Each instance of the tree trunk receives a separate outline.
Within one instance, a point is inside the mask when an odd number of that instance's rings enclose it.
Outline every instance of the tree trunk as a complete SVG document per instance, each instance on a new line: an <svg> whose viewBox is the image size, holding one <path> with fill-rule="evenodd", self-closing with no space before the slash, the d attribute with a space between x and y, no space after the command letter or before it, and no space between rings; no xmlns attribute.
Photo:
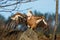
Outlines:
<svg viewBox="0 0 60 40"><path fill-rule="evenodd" d="M58 24L58 0L56 0L56 15L55 24L53 36L53 40L56 40L56 32Z"/></svg>

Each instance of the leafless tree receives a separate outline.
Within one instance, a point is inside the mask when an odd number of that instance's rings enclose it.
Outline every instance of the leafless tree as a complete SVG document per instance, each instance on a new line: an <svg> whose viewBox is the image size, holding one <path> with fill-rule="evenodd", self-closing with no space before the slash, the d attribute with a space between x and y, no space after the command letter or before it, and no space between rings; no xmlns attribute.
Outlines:
<svg viewBox="0 0 60 40"><path fill-rule="evenodd" d="M37 1L38 0L0 0L1 1L0 4L0 12L7 12L18 11L16 9L18 6L19 3L20 7L22 3L25 3ZM12 8L7 8L13 6L15 7L11 9ZM24 10L30 9L31 8L28 8ZM12 3L7 3L10 2ZM21 11L20 9L19 11Z"/></svg>

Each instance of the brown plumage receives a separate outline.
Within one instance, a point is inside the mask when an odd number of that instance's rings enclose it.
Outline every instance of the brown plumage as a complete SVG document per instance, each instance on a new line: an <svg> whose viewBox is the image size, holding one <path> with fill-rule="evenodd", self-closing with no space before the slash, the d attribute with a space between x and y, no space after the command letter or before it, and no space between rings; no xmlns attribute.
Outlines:
<svg viewBox="0 0 60 40"><path fill-rule="evenodd" d="M28 12L28 15L24 15L24 14L18 12L11 17L11 19L16 21L16 23L19 23L25 21L27 23L28 27L31 27L31 29L35 29L40 22L40 21L42 21L41 24L44 22L45 23L45 25L39 25L43 27L47 25L47 23L46 24L45 17L44 16L36 16L32 14L32 12L30 11ZM26 18L23 17L26 17ZM20 18L19 18L20 17ZM22 18L22 19L21 18ZM21 20L20 19L21 19ZM25 19L25 20L24 20ZM22 20L22 21L21 21Z"/></svg>
<svg viewBox="0 0 60 40"><path fill-rule="evenodd" d="M26 16L21 13L18 12L16 13L11 17L14 17L18 15L25 17L23 16Z"/></svg>
<svg viewBox="0 0 60 40"><path fill-rule="evenodd" d="M18 23L22 21L22 19L25 19L26 15L25 15L21 13L18 12L12 16L11 15L11 19L16 21L16 23Z"/></svg>
<svg viewBox="0 0 60 40"><path fill-rule="evenodd" d="M31 18L29 19L27 19L27 23L31 28L32 29L36 28L38 23L40 23L36 21L40 20L43 20L45 18L43 16L37 17L39 16L31 16Z"/></svg>

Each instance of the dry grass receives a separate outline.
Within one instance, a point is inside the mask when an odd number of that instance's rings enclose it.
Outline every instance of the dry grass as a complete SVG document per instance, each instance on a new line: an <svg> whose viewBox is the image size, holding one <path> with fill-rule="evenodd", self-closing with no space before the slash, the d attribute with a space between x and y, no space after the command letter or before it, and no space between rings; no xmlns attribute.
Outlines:
<svg viewBox="0 0 60 40"><path fill-rule="evenodd" d="M20 31L11 33L12 34L5 35L9 32L6 32L0 31L0 40L18 40L22 34L23 32ZM39 36L38 37L38 40L52 40L52 34L50 34L50 38L48 38L41 32L36 34ZM60 40L60 34L57 34L57 39L55 40Z"/></svg>

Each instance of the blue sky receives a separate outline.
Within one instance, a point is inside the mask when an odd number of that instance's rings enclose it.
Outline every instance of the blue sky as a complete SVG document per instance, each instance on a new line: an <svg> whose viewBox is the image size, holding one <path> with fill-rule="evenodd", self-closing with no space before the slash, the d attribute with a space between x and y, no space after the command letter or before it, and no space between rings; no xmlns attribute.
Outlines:
<svg viewBox="0 0 60 40"><path fill-rule="evenodd" d="M26 3L18 4L18 8L17 6L16 10L21 10L19 11L17 12L27 13L27 12L28 11L23 9L31 8L32 11L36 11L35 10L39 11L43 13L49 12L50 13L55 13L55 0L38 0L38 1ZM15 13L18 11L11 11L13 12L11 13L9 12L0 12L0 14L1 14L6 18L8 18L11 14L12 16L12 13ZM7 7L7 9L14 9L15 5L13 6ZM59 6L59 14L60 12L60 5ZM12 1L7 3L10 3L8 4L12 3ZM1 7L0 10L3 10ZM59 1L59 5L60 3L60 1L60 0ZM24 11L21 11L22 10Z"/></svg>

